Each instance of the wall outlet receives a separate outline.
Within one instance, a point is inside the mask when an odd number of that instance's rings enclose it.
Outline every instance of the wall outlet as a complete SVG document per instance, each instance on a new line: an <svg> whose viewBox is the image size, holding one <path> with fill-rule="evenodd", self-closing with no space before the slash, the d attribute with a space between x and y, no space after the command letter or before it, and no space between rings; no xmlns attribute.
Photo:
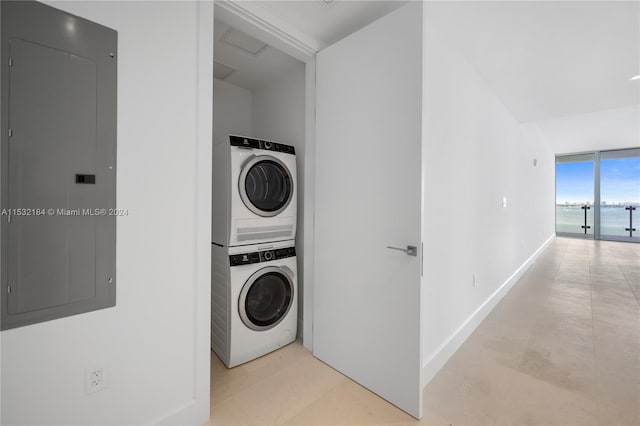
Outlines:
<svg viewBox="0 0 640 426"><path fill-rule="evenodd" d="M98 391L105 389L107 386L107 369L104 365L85 369L85 394L91 394Z"/></svg>

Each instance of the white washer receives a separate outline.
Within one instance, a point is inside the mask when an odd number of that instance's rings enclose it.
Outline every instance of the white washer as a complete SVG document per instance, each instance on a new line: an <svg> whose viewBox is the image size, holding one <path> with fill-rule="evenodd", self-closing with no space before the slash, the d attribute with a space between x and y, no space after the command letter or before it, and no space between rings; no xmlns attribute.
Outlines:
<svg viewBox="0 0 640 426"><path fill-rule="evenodd" d="M264 355L294 341L296 337L297 327L297 272L294 240L256 245L233 247L223 247L212 244L212 288L211 347L224 363L230 368Z"/></svg>
<svg viewBox="0 0 640 426"><path fill-rule="evenodd" d="M253 244L265 241L281 241L294 239L296 232L297 199L296 164L295 150L293 146L275 142L233 135L229 135L215 143L213 149L212 212L212 242L225 246L232 246Z"/></svg>

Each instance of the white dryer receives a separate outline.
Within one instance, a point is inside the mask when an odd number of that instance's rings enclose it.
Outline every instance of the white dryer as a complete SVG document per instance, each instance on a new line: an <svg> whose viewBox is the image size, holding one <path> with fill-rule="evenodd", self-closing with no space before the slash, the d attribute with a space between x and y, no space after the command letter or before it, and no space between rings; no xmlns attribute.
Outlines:
<svg viewBox="0 0 640 426"><path fill-rule="evenodd" d="M212 246L212 287L211 348L228 367L233 367L271 352L294 341L296 337L297 327L297 272L294 240L256 245L233 247Z"/></svg>
<svg viewBox="0 0 640 426"><path fill-rule="evenodd" d="M294 239L296 232L297 199L296 164L295 150L293 146L275 142L232 135L215 142L213 149L212 214L212 242L225 246L232 246L253 244L265 241L281 241Z"/></svg>

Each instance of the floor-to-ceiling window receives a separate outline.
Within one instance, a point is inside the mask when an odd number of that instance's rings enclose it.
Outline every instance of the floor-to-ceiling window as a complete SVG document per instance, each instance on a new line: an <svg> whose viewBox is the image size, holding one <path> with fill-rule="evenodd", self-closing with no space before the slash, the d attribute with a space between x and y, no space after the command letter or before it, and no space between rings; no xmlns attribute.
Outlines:
<svg viewBox="0 0 640 426"><path fill-rule="evenodd" d="M556 161L556 233L560 235L575 236L581 236L587 238L594 238L594 211L593 207L595 194L594 187L595 168L594 153L563 156L557 156Z"/></svg>
<svg viewBox="0 0 640 426"><path fill-rule="evenodd" d="M640 242L640 148L597 152L556 156L556 233L562 236Z"/></svg>

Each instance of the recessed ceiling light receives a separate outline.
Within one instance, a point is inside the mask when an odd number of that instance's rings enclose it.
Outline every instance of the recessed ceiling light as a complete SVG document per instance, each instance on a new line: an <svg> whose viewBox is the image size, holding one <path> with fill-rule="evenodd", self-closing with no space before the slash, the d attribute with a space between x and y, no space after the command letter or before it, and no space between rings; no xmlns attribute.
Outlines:
<svg viewBox="0 0 640 426"><path fill-rule="evenodd" d="M640 75L637 75L632 77L631 76L630 80L640 80Z"/></svg>

